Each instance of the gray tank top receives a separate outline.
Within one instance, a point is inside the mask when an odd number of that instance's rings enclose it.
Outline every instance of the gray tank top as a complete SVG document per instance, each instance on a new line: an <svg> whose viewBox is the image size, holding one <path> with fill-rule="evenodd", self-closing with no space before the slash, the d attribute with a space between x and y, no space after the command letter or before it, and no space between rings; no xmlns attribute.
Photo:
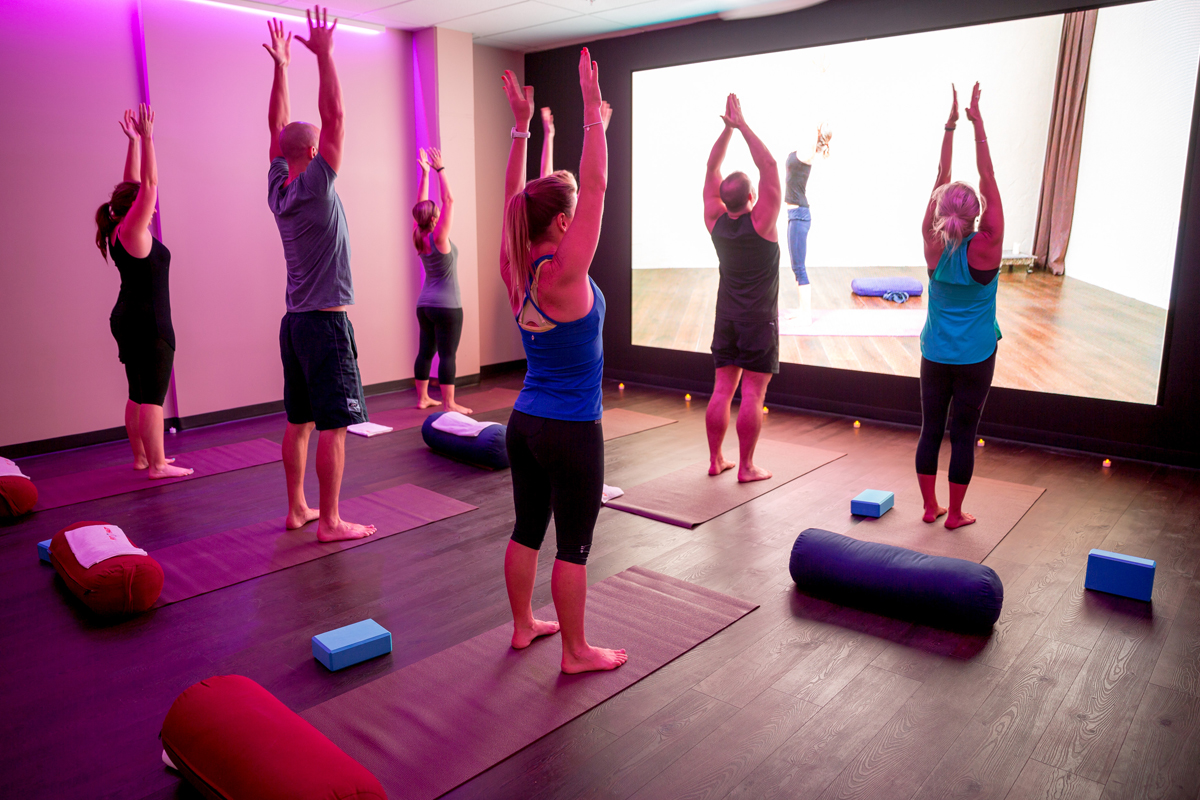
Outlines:
<svg viewBox="0 0 1200 800"><path fill-rule="evenodd" d="M462 304L456 274L457 248L452 241L450 253L444 254L438 251L430 235L427 241L430 251L420 255L426 274L425 282L416 304L419 307L450 308L460 308Z"/></svg>
<svg viewBox="0 0 1200 800"><path fill-rule="evenodd" d="M784 200L786 204L803 207L808 207L809 204L806 197L806 186L811 170L811 164L807 164L800 161L794 150L787 157L785 162L786 176L786 184Z"/></svg>

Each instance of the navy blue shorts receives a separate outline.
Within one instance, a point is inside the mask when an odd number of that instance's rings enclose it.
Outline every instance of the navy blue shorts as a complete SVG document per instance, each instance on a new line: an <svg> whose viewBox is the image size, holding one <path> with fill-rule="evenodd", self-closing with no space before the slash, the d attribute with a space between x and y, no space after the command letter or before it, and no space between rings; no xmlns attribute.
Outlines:
<svg viewBox="0 0 1200 800"><path fill-rule="evenodd" d="M288 312L281 321L280 344L284 373L284 405L288 422L294 424L315 422L317 430L332 430L367 421L366 405L357 363L357 353L352 325L346 312L317 311Z"/></svg>

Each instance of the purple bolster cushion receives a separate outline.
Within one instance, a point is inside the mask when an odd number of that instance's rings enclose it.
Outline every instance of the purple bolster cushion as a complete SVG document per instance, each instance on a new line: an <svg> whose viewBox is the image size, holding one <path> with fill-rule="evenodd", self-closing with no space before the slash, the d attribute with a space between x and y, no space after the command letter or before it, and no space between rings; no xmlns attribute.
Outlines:
<svg viewBox="0 0 1200 800"><path fill-rule="evenodd" d="M920 296L923 291L923 285L921 281L910 277L898 276L892 277L857 278L852 280L851 287L853 293L860 296L881 297L890 292L896 291L905 292L911 297Z"/></svg>

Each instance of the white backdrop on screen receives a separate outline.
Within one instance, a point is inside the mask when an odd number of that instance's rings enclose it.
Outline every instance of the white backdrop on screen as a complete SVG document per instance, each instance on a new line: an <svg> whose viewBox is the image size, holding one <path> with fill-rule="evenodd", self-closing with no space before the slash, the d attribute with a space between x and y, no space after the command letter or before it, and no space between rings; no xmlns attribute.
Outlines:
<svg viewBox="0 0 1200 800"><path fill-rule="evenodd" d="M935 178L943 125L950 107L952 81L959 89L960 109L965 110L974 80L982 82L982 109L1005 212L1005 245L1031 249L1062 25L1061 14L1044 17L642 71L633 73L633 120L632 265L634 269L716 267L718 262L703 223L701 194L706 160L722 124L719 119L728 92L738 93L747 121L775 156L781 171L788 152L810 146L820 122L833 126L832 156L815 162L807 189L813 219L806 260L810 267L917 266L923 264L920 223ZM958 124L953 176L977 185L972 129L964 114ZM757 172L741 137L735 134L724 165L724 174L741 169L756 179ZM786 214L780 214L779 241L786 242Z"/></svg>

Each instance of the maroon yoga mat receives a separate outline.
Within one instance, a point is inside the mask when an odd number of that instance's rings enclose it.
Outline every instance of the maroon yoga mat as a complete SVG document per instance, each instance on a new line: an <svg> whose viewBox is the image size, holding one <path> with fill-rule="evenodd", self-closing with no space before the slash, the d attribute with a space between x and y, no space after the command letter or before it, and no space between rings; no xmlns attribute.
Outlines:
<svg viewBox="0 0 1200 800"><path fill-rule="evenodd" d="M424 409L408 407L372 412L368 409L371 422L398 430L420 426L429 415L444 410L438 405ZM511 407L515 402L519 393L513 390L500 388L494 388L468 395L456 395L457 402L472 409L473 414Z"/></svg>
<svg viewBox="0 0 1200 800"><path fill-rule="evenodd" d="M286 531L284 517L206 536L150 552L162 567L165 575L164 588L155 606L163 606L364 544L478 508L412 484L403 485L341 501L339 511L347 519L376 525L378 531L365 539L326 543L317 542L315 521L298 530Z"/></svg>
<svg viewBox="0 0 1200 800"><path fill-rule="evenodd" d="M647 430L675 423L677 420L619 408L604 410L602 419L603 437L605 441L611 440Z"/></svg>
<svg viewBox="0 0 1200 800"><path fill-rule="evenodd" d="M841 457L843 453L763 439L756 446L754 462L768 469L774 474L770 479L745 483L738 483L735 468L716 476L707 475L709 463L705 460L625 490L624 495L607 503L606 507L628 512L682 527L692 528Z"/></svg>
<svg viewBox="0 0 1200 800"><path fill-rule="evenodd" d="M145 470L134 470L129 463L35 481L40 496L34 510L44 510L195 479L281 460L281 445L275 442L262 438L243 442L175 454L177 465L192 468L194 473L185 477L150 480Z"/></svg>
<svg viewBox="0 0 1200 800"><path fill-rule="evenodd" d="M635 566L589 587L587 606L587 640L598 646L625 647L629 661L611 672L565 675L560 672L561 644L558 636L543 637L521 652L510 648L511 625L507 624L311 708L301 715L381 780L390 797L418 800L438 797L643 678L752 611L758 605ZM539 618L554 618L552 606L538 611Z"/></svg>

